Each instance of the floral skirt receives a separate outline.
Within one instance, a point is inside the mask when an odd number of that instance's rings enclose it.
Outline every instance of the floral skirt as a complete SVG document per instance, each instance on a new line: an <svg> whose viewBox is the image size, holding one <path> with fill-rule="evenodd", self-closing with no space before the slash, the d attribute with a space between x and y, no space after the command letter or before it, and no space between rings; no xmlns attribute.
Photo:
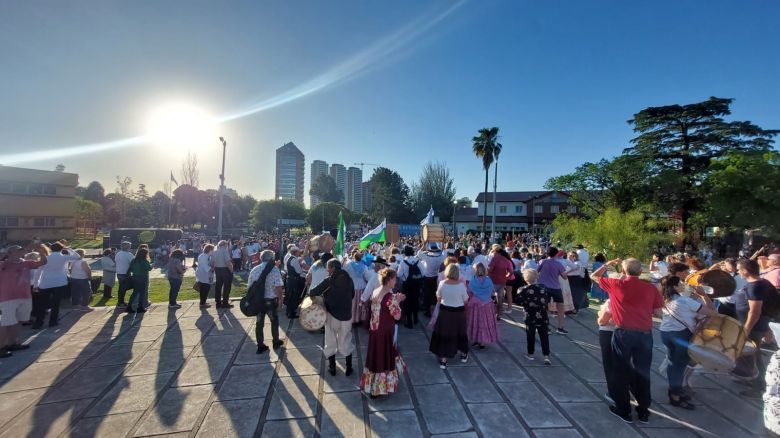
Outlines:
<svg viewBox="0 0 780 438"><path fill-rule="evenodd" d="M406 371L406 365L399 353L395 359L395 369L389 371L374 373L365 367L360 381L360 388L366 393L375 396L386 395L397 392L400 381L400 375Z"/></svg>
<svg viewBox="0 0 780 438"><path fill-rule="evenodd" d="M498 330L496 316L496 307L492 300L487 302L483 302L474 296L472 296L466 306L467 334L469 342L485 345L494 343L498 341Z"/></svg>

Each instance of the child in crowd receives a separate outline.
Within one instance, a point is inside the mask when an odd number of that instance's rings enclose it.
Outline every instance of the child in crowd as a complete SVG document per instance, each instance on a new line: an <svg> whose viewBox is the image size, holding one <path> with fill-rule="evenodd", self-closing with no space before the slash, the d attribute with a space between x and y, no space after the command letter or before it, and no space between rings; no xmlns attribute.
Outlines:
<svg viewBox="0 0 780 438"><path fill-rule="evenodd" d="M525 310L525 321L527 337L527 353L526 358L530 361L534 360L535 343L536 333L538 332L544 358L544 365L551 365L550 357L549 336L548 326L549 322L548 313L548 305L551 299L545 288L537 284L538 278L538 271L531 269L523 270L523 278L528 285L521 289L518 295L520 306Z"/></svg>

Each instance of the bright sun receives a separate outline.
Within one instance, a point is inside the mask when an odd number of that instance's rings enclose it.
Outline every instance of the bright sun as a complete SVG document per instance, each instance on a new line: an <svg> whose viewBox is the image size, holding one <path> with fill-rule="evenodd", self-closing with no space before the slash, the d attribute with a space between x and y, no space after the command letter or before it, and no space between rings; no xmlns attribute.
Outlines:
<svg viewBox="0 0 780 438"><path fill-rule="evenodd" d="M183 103L173 103L158 107L150 114L147 124L147 135L152 143L163 148L196 150L200 149L207 145L213 145L217 140L215 119L202 109L194 105Z"/></svg>

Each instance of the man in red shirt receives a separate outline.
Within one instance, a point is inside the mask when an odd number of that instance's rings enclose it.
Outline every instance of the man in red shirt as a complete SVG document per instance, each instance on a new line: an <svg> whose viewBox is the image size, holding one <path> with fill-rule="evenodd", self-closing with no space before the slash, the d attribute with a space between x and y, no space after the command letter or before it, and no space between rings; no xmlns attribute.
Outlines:
<svg viewBox="0 0 780 438"><path fill-rule="evenodd" d="M615 377L615 393L610 394L615 404L609 408L612 413L627 422L632 422L629 388L633 389L638 405L636 409L639 421L647 424L649 417L649 409L651 402L650 377L653 343L652 331L653 327L653 315L660 317L663 300L657 288L650 283L638 279L642 271L641 264L637 259L630 258L624 261L617 259L611 260L594 272L590 277L610 296L610 308L616 327L612 340L612 358ZM602 274L610 267L621 264L625 275L620 278L602 278Z"/></svg>
<svg viewBox="0 0 780 438"><path fill-rule="evenodd" d="M0 262L0 310L3 314L0 318L0 358L10 357L13 351L27 349L28 345L23 345L18 342L18 337L20 330L20 323L29 320L32 308L31 289L31 270L46 264L47 260L47 251L38 243L32 248L40 254L40 261L23 260L24 251L22 247L17 245L10 246L6 250L6 258Z"/></svg>

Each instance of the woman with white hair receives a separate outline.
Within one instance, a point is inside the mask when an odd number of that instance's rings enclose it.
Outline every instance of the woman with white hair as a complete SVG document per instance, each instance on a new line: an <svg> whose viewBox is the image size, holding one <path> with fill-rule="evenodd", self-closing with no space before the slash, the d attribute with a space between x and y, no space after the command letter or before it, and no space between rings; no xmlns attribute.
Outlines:
<svg viewBox="0 0 780 438"><path fill-rule="evenodd" d="M200 295L200 308L209 308L210 306L207 302L208 295L213 282L214 270L211 266L211 256L214 249L214 245L208 244L204 246L203 251L198 257L197 262L197 268L195 273L196 277L196 283L197 289Z"/></svg>
<svg viewBox="0 0 780 438"><path fill-rule="evenodd" d="M84 259L85 252L82 248L75 251L79 256L79 259L71 262L70 267L70 279L71 303L76 310L87 311L93 310L88 307L91 298L92 291L91 288L91 279L92 273L90 267Z"/></svg>

